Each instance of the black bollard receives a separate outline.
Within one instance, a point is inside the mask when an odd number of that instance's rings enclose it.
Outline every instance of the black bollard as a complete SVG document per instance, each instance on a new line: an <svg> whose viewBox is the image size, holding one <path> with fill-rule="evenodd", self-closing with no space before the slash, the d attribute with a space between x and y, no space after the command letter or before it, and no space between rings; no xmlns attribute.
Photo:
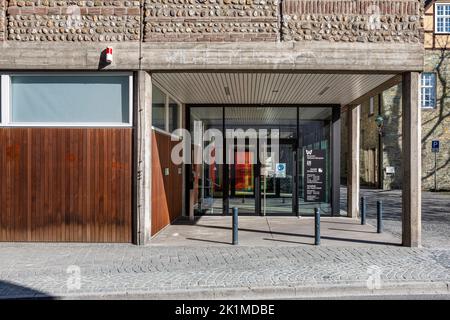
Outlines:
<svg viewBox="0 0 450 320"><path fill-rule="evenodd" d="M382 201L377 201L377 233L382 233L383 231L383 225L382 218L383 212L382 205Z"/></svg>
<svg viewBox="0 0 450 320"><path fill-rule="evenodd" d="M319 208L315 208L314 210L315 222L315 245L320 245L320 210Z"/></svg>
<svg viewBox="0 0 450 320"><path fill-rule="evenodd" d="M238 245L238 209L237 207L233 207L233 213L232 222L233 226L232 235L232 244L234 245Z"/></svg>
<svg viewBox="0 0 450 320"><path fill-rule="evenodd" d="M365 225L366 223L366 199L365 197L361 197L360 207L361 221L361 225Z"/></svg>

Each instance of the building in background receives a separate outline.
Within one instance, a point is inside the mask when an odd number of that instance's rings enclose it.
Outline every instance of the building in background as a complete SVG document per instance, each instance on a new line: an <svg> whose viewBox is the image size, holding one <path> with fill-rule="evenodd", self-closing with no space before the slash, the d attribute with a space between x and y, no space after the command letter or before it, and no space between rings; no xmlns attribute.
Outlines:
<svg viewBox="0 0 450 320"><path fill-rule="evenodd" d="M422 114L422 186L424 190L450 190L450 87L450 1L425 1L424 28L424 71L421 75L420 85L421 99L420 105ZM366 186L387 189L402 189L402 170L401 147L402 129L401 125L402 109L402 89L400 83L378 95L372 97L361 104L361 127L360 164L361 184ZM432 150L432 141L439 141L440 149L437 153ZM376 121L380 114L383 120L383 126L379 131ZM344 178L346 170L347 157L342 162L342 172ZM346 143L342 143L343 156L346 157Z"/></svg>

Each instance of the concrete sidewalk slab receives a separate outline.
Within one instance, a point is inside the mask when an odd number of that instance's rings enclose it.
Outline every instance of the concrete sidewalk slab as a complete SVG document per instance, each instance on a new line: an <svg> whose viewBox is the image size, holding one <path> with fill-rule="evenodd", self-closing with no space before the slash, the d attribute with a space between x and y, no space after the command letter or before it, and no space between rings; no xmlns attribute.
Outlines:
<svg viewBox="0 0 450 320"><path fill-rule="evenodd" d="M314 217L275 217L241 216L239 220L239 245L244 246L293 246L314 245ZM160 232L151 241L151 245L168 246L227 246L231 244L232 236L232 219L228 216L202 216L191 222L185 219L180 219ZM357 246L380 245L401 245L401 240L397 237L386 232L378 234L375 227L369 224L361 225L359 220L342 217L321 217L321 246Z"/></svg>

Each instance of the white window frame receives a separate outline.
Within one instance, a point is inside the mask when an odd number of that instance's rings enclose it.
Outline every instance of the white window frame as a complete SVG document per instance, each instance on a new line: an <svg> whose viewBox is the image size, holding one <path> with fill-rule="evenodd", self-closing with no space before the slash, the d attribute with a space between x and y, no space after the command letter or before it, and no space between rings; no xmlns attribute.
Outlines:
<svg viewBox="0 0 450 320"><path fill-rule="evenodd" d="M450 34L450 27L449 30L445 30L446 20L448 19L450 22L450 14L448 15L445 14L445 7L449 7L450 9L450 3L435 3L434 12L434 24L435 28L434 33L437 34ZM442 31L438 31L438 18L442 17L444 21L444 26L443 24L444 30ZM438 16L438 6L443 6L444 8L444 15L442 15Z"/></svg>
<svg viewBox="0 0 450 320"><path fill-rule="evenodd" d="M157 87L161 92L165 94L165 98L164 113L165 116L164 121L164 129L159 128L155 127L152 124L152 129L159 132L164 133L171 135L170 128L169 129L170 121L169 122L170 115L169 104L170 100L172 100L177 104L178 108L178 112L177 127L180 128L182 127L182 103L175 97L171 94L162 86L158 83L155 81L153 81L153 85ZM153 120L152 118L152 122L153 124Z"/></svg>
<svg viewBox="0 0 450 320"><path fill-rule="evenodd" d="M62 72L38 72L34 73L20 72L1 74L1 112L0 127L133 127L133 108L134 104L133 91L133 73L129 72L111 72L107 73L103 72L90 72L82 73L78 72L74 73ZM103 76L107 77L116 76L128 76L129 82L129 115L127 123L119 122L14 122L11 117L12 113L11 86L11 77L18 76L53 76Z"/></svg>
<svg viewBox="0 0 450 320"><path fill-rule="evenodd" d="M434 72L424 72L420 74L419 83L419 87L420 105L421 109L435 109L437 101L436 102L437 96L437 80L436 73ZM423 94L422 96L423 89L424 87L433 89L434 104L431 106L424 106L423 103ZM422 76L425 74L432 74L434 77L434 82L432 86L423 86L422 83Z"/></svg>

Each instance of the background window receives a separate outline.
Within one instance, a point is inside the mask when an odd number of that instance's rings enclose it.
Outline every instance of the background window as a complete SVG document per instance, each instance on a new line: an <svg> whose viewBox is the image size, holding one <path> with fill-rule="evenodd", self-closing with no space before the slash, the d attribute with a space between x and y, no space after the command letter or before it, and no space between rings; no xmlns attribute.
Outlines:
<svg viewBox="0 0 450 320"><path fill-rule="evenodd" d="M435 103L436 81L436 74L434 73L422 73L421 78L421 104L422 108L433 108L435 107Z"/></svg>
<svg viewBox="0 0 450 320"><path fill-rule="evenodd" d="M436 32L439 33L450 33L450 4L436 4Z"/></svg>
<svg viewBox="0 0 450 320"><path fill-rule="evenodd" d="M175 101L170 98L169 101L169 131L172 132L175 130L179 128L179 106Z"/></svg>
<svg viewBox="0 0 450 320"><path fill-rule="evenodd" d="M165 125L165 111L166 95L157 87L153 85L152 90L152 126L156 128L158 128L162 130L166 130Z"/></svg>
<svg viewBox="0 0 450 320"><path fill-rule="evenodd" d="M51 75L41 76L11 76L11 122L16 123L100 123L130 123L130 90L129 76L81 76L67 75L57 76Z"/></svg>
<svg viewBox="0 0 450 320"><path fill-rule="evenodd" d="M374 114L374 97L370 97L369 104L369 111L368 115L371 116Z"/></svg>

